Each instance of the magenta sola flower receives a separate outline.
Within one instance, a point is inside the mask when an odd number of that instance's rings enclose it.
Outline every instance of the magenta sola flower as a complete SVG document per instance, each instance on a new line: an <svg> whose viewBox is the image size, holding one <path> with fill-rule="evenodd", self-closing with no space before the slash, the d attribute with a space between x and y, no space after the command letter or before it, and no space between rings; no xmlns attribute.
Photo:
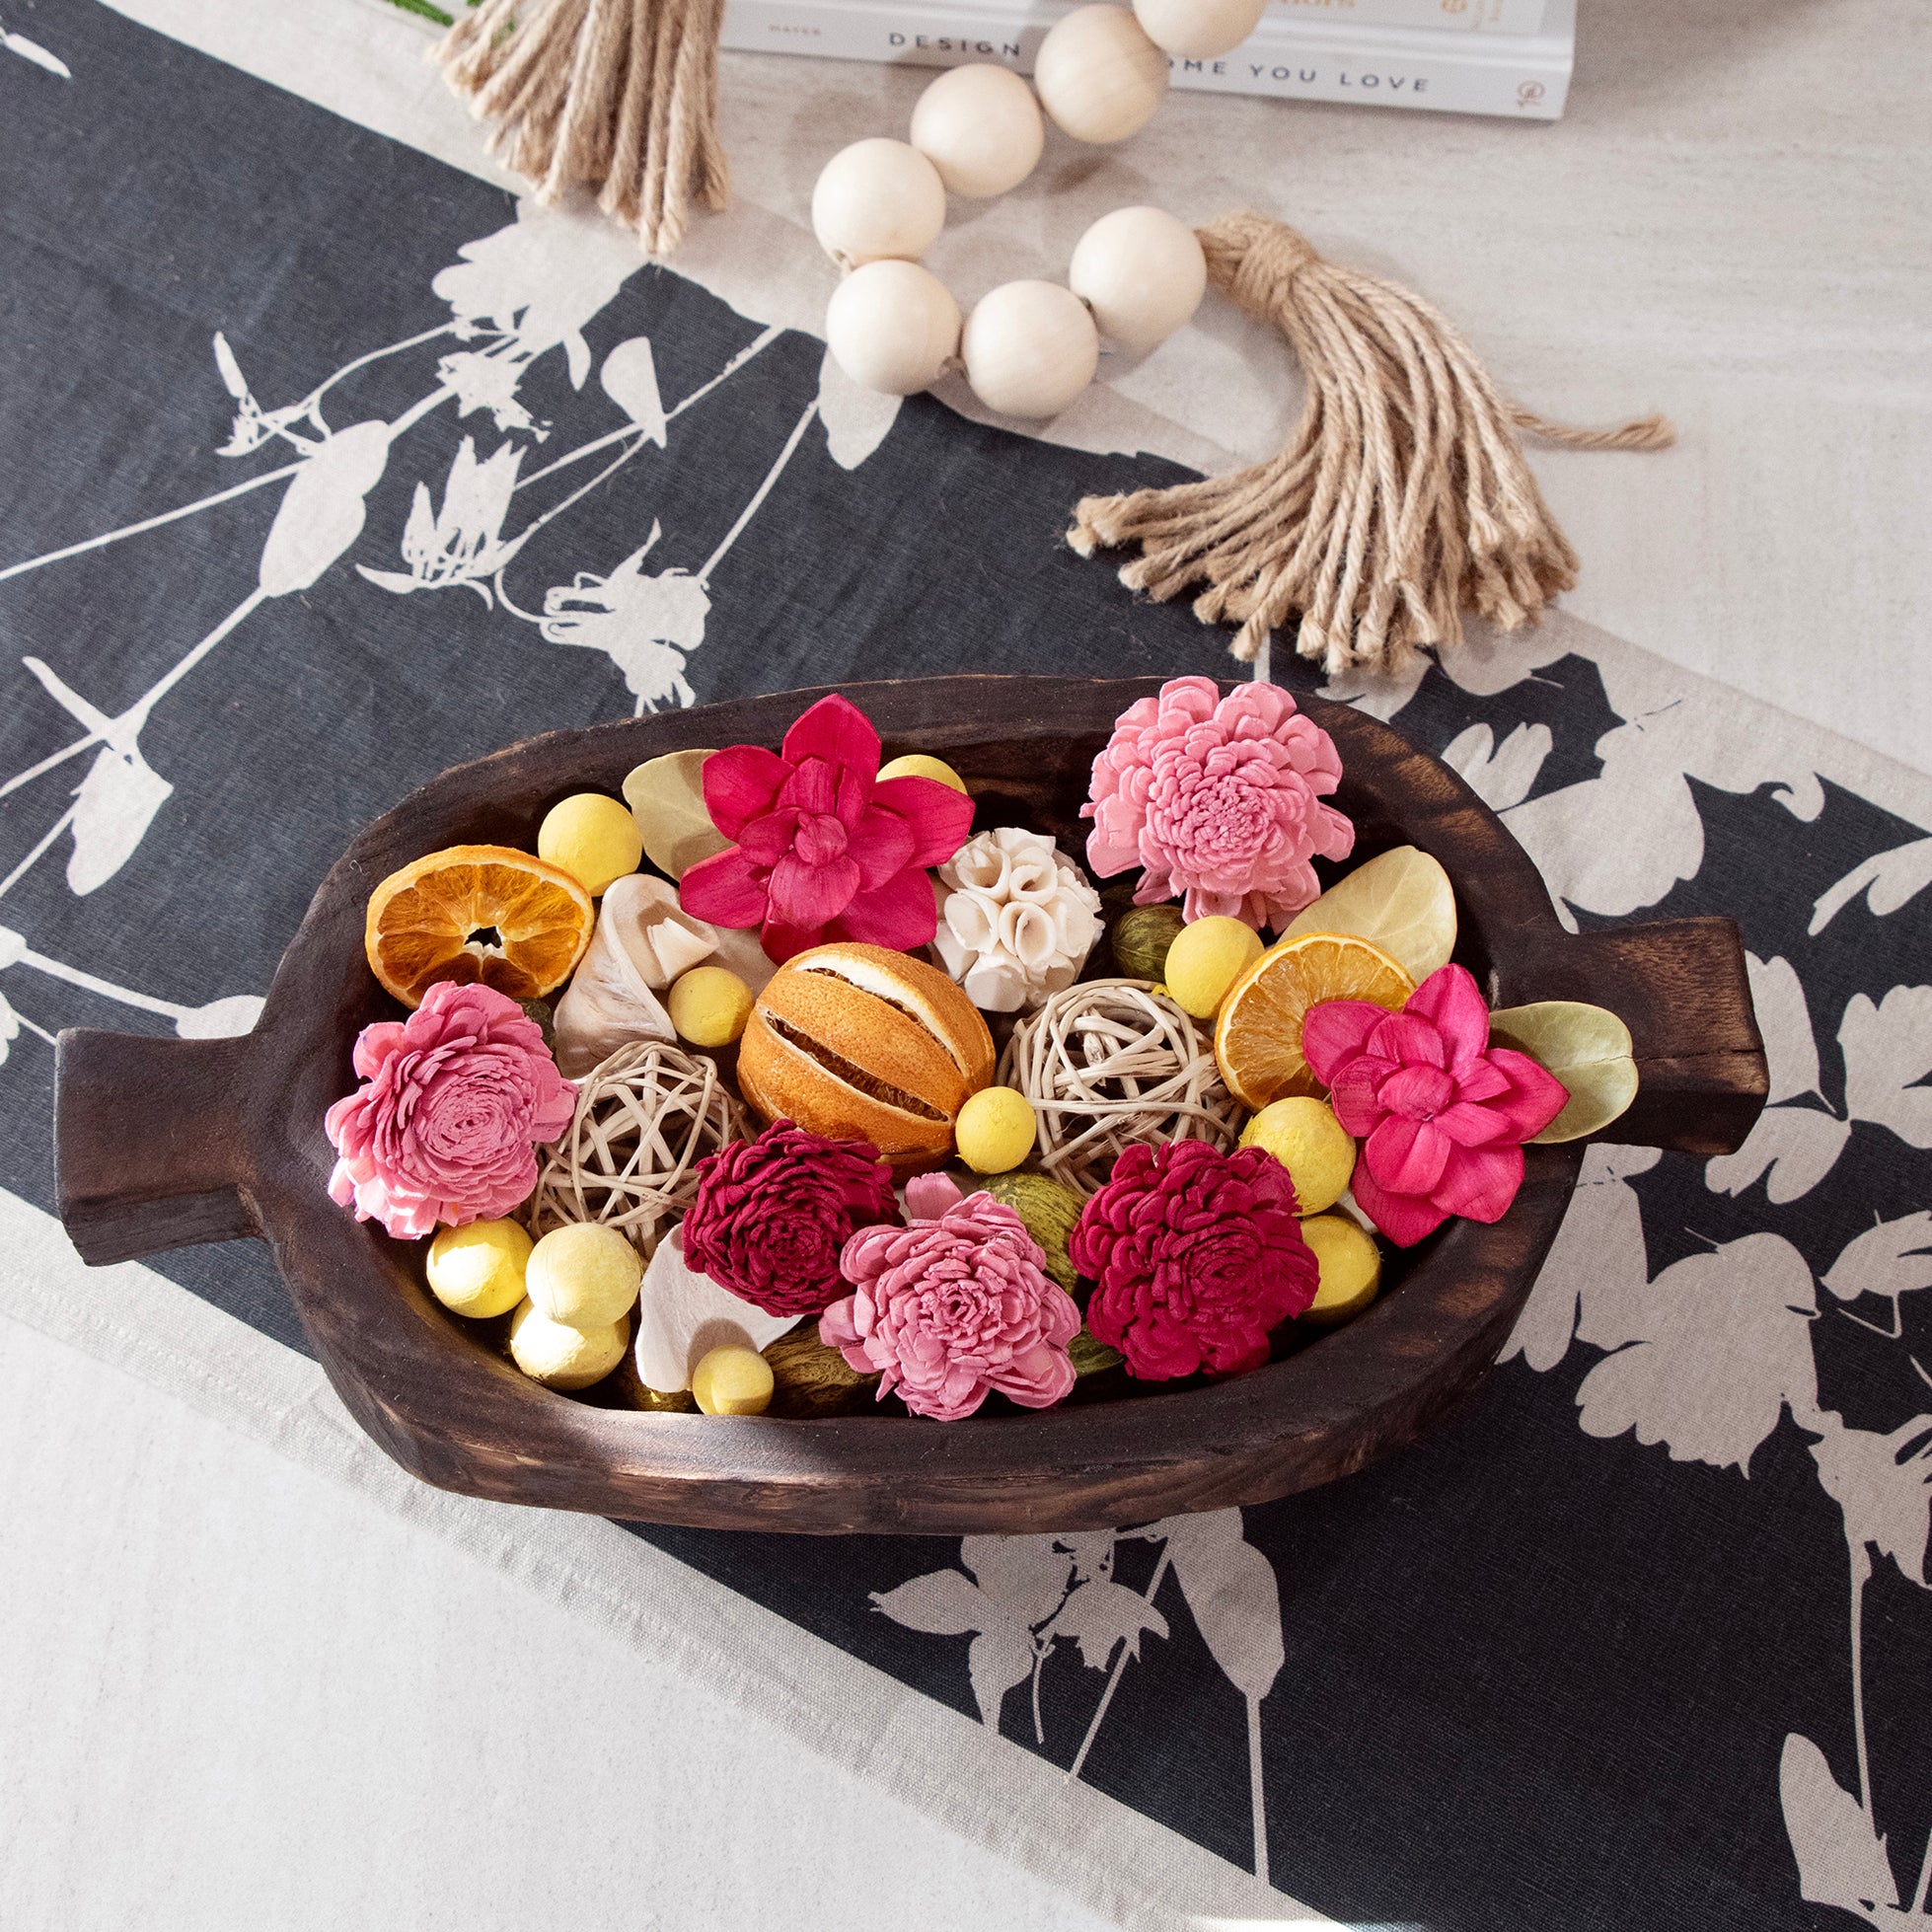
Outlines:
<svg viewBox="0 0 1932 1932"><path fill-rule="evenodd" d="M1123 1353L1130 1375L1165 1380L1205 1370L1218 1375L1241 1374L1268 1361L1270 1330L1310 1306L1318 1285L1318 1263L1301 1233L1294 1185L1283 1163L1258 1147L1226 1152L1191 1139L1163 1146L1131 1145L1118 1156L1109 1179L1088 1201L1071 1238L1074 1266L1096 1283L1085 1313L1093 1336Z"/></svg>
<svg viewBox="0 0 1932 1932"><path fill-rule="evenodd" d="M1477 984L1465 969L1451 963L1428 977L1396 1014L1366 1002L1324 1002L1310 1008L1303 1021L1302 1046L1309 1068L1330 1089L1331 1103L1342 1126L1364 1144L1350 1186L1359 1206L1398 1247L1415 1244L1452 1215L1492 1224L1508 1210L1524 1176L1523 1146L1551 1123L1569 1099L1565 1087L1527 1055L1489 1044L1489 1012Z"/></svg>
<svg viewBox="0 0 1932 1932"><path fill-rule="evenodd" d="M718 832L734 842L727 850L689 868L680 885L681 905L693 916L726 928L760 928L764 951L780 963L818 943L845 938L908 951L930 942L936 929L935 898L925 868L950 859L970 833L972 799L938 781L914 776L878 780L881 739L861 711L836 693L812 706L790 728L779 753L746 744L716 752L702 767L706 805Z"/></svg>

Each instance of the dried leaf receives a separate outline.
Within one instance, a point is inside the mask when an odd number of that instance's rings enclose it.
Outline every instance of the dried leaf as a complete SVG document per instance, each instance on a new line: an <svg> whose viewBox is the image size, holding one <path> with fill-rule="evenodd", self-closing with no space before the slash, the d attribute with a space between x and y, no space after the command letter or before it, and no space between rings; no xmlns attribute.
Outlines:
<svg viewBox="0 0 1932 1932"><path fill-rule="evenodd" d="M1231 1510L1168 1519L1158 1526L1166 1531L1166 1553L1199 1631L1223 1672L1245 1697L1256 1701L1266 1696L1286 1660L1279 1588L1272 1564L1263 1553L1244 1540L1240 1510Z"/></svg>
<svg viewBox="0 0 1932 1932"><path fill-rule="evenodd" d="M1120 1366L1125 1361L1122 1354L1102 1343L1083 1325L1068 1348L1077 1378L1098 1374Z"/></svg>
<svg viewBox="0 0 1932 1932"><path fill-rule="evenodd" d="M695 749L662 755L634 768L624 780L624 795L641 831L647 859L672 879L680 879L692 865L723 850L729 845L712 823L703 794L702 768L711 751Z"/></svg>
<svg viewBox="0 0 1932 1932"><path fill-rule="evenodd" d="M1283 934L1284 940L1314 932L1340 932L1366 938L1395 959L1418 984L1450 959L1458 930L1453 888L1441 862L1414 847L1400 847L1381 854L1356 868L1298 915Z"/></svg>
<svg viewBox="0 0 1932 1932"><path fill-rule="evenodd" d="M1492 1012L1490 1023L1491 1041L1526 1054L1566 1086L1570 1098L1555 1120L1533 1139L1538 1146L1568 1142L1599 1132L1626 1111L1636 1096L1639 1080L1629 1030L1623 1021L1607 1009L1584 1003L1552 1000Z"/></svg>

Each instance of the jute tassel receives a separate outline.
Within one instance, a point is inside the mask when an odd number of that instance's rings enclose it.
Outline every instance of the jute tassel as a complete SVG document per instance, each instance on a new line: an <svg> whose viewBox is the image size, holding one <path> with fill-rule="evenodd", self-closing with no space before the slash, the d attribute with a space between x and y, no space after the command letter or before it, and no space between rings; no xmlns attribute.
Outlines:
<svg viewBox="0 0 1932 1932"><path fill-rule="evenodd" d="M1300 613L1298 651L1335 673L1353 665L1399 670L1419 646L1460 642L1465 608L1509 631L1536 621L1548 600L1574 584L1577 561L1524 461L1518 430L1574 448L1658 450L1672 444L1675 431L1659 415L1600 432L1564 428L1504 401L1458 332L1429 303L1383 279L1325 261L1299 232L1251 212L1234 212L1199 231L1211 280L1251 313L1280 326L1306 374L1307 400L1292 441L1278 456L1232 476L1079 502L1068 541L1080 553L1138 545L1143 554L1120 569L1122 582L1162 602L1206 581L1192 608L1203 622L1239 621L1231 654L1250 662L1271 632Z"/></svg>
<svg viewBox="0 0 1932 1932"><path fill-rule="evenodd" d="M484 0L450 28L434 56L477 116L494 124L489 146L550 204L579 186L595 194L600 208L635 229L647 254L666 255L682 240L693 203L722 209L728 197L728 168L716 132L716 65L723 0Z"/></svg>

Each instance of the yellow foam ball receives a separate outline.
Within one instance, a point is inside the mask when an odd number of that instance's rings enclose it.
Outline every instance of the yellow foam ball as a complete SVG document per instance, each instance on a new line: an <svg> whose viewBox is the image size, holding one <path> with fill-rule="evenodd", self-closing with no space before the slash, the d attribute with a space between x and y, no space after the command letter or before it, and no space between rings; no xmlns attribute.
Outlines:
<svg viewBox="0 0 1932 1932"><path fill-rule="evenodd" d="M1010 1086L990 1086L972 1094L962 1106L955 1120L955 1143L959 1157L981 1175L1006 1172L1020 1164L1034 1148L1037 1130L1035 1112L1025 1096Z"/></svg>
<svg viewBox="0 0 1932 1932"><path fill-rule="evenodd" d="M617 800L600 793L578 793L559 802L544 818L538 836L538 855L572 875L594 897L601 895L617 879L637 870L643 852L642 833L630 809Z"/></svg>
<svg viewBox="0 0 1932 1932"><path fill-rule="evenodd" d="M751 1416L763 1413L772 1401L775 1385L774 1372L763 1356L748 1347L730 1345L711 1349L697 1363L692 1375L692 1395L704 1414Z"/></svg>
<svg viewBox="0 0 1932 1932"><path fill-rule="evenodd" d="M453 1311L472 1318L489 1318L511 1311L525 1297L526 1265L534 1244L522 1226L507 1220L478 1221L461 1227L440 1227L429 1247L426 1264L428 1286L440 1302Z"/></svg>
<svg viewBox="0 0 1932 1932"><path fill-rule="evenodd" d="M877 775L880 781L903 777L919 777L929 779L947 785L963 794L967 792L967 786L958 774L943 761L929 755L915 753L895 758L881 767Z"/></svg>
<svg viewBox="0 0 1932 1932"><path fill-rule="evenodd" d="M1243 922L1230 917L1215 916L1187 924L1173 939L1163 966L1164 983L1169 994L1189 1014L1205 1019L1213 1016L1234 980L1261 956L1263 945L1258 933Z"/></svg>
<svg viewBox="0 0 1932 1932"><path fill-rule="evenodd" d="M747 984L729 969L702 964L681 975L667 995L667 1011L679 1035L697 1046L718 1049L738 1040L746 1028L753 1006L753 997Z"/></svg>
<svg viewBox="0 0 1932 1932"><path fill-rule="evenodd" d="M644 1267L637 1251L620 1230L600 1224L577 1224L554 1229L534 1244L525 1268L526 1291L533 1305L550 1320L584 1330L596 1329L622 1320L635 1303Z"/></svg>
<svg viewBox="0 0 1932 1932"><path fill-rule="evenodd" d="M629 1322L621 1320L584 1330L551 1320L529 1301L523 1302L512 1318L509 1337L511 1357L520 1371L533 1379L557 1390L571 1391L588 1387L610 1374L624 1358L629 1344Z"/></svg>
<svg viewBox="0 0 1932 1932"><path fill-rule="evenodd" d="M1380 1254L1375 1239L1353 1221L1342 1215L1319 1215L1302 1221L1301 1232L1314 1254L1319 1268L1319 1284L1314 1301L1301 1318L1315 1326L1334 1326L1357 1315L1373 1301L1379 1286Z"/></svg>
<svg viewBox="0 0 1932 1932"><path fill-rule="evenodd" d="M1299 1213L1305 1217L1332 1207L1350 1183L1357 1156L1357 1147L1326 1101L1299 1096L1277 1100L1255 1114L1240 1134L1241 1147L1261 1147L1288 1168L1296 1191Z"/></svg>

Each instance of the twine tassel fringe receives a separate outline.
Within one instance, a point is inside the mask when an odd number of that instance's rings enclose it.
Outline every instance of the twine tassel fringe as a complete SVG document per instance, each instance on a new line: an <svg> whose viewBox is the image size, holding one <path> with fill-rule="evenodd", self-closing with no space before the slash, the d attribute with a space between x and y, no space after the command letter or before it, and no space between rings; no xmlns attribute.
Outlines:
<svg viewBox="0 0 1932 1932"><path fill-rule="evenodd" d="M647 255L669 255L683 238L693 206L720 210L728 200L730 175L716 127L717 50L723 0L484 0L450 29L433 53L450 85L491 128L490 149L530 184L538 199L553 206L578 188L594 196L602 209L635 230Z"/></svg>
<svg viewBox="0 0 1932 1932"><path fill-rule="evenodd" d="M1297 231L1250 212L1235 212L1199 231L1211 280L1250 313L1281 328L1307 377L1307 400L1290 444L1274 458L1231 476L1079 502L1068 542L1084 557L1100 549L1140 549L1119 570L1121 582L1161 602L1203 583L1192 608L1201 622L1237 621L1232 655L1251 662L1271 632L1300 615L1298 650L1333 675L1354 666L1395 673L1423 646L1459 644L1465 609L1508 631L1536 622L1549 599L1574 586L1577 562L1524 459L1519 431L1575 449L1660 450L1675 441L1671 423L1656 415L1606 430L1571 429L1504 401L1460 334L1427 301L1383 279L1325 261Z"/></svg>

